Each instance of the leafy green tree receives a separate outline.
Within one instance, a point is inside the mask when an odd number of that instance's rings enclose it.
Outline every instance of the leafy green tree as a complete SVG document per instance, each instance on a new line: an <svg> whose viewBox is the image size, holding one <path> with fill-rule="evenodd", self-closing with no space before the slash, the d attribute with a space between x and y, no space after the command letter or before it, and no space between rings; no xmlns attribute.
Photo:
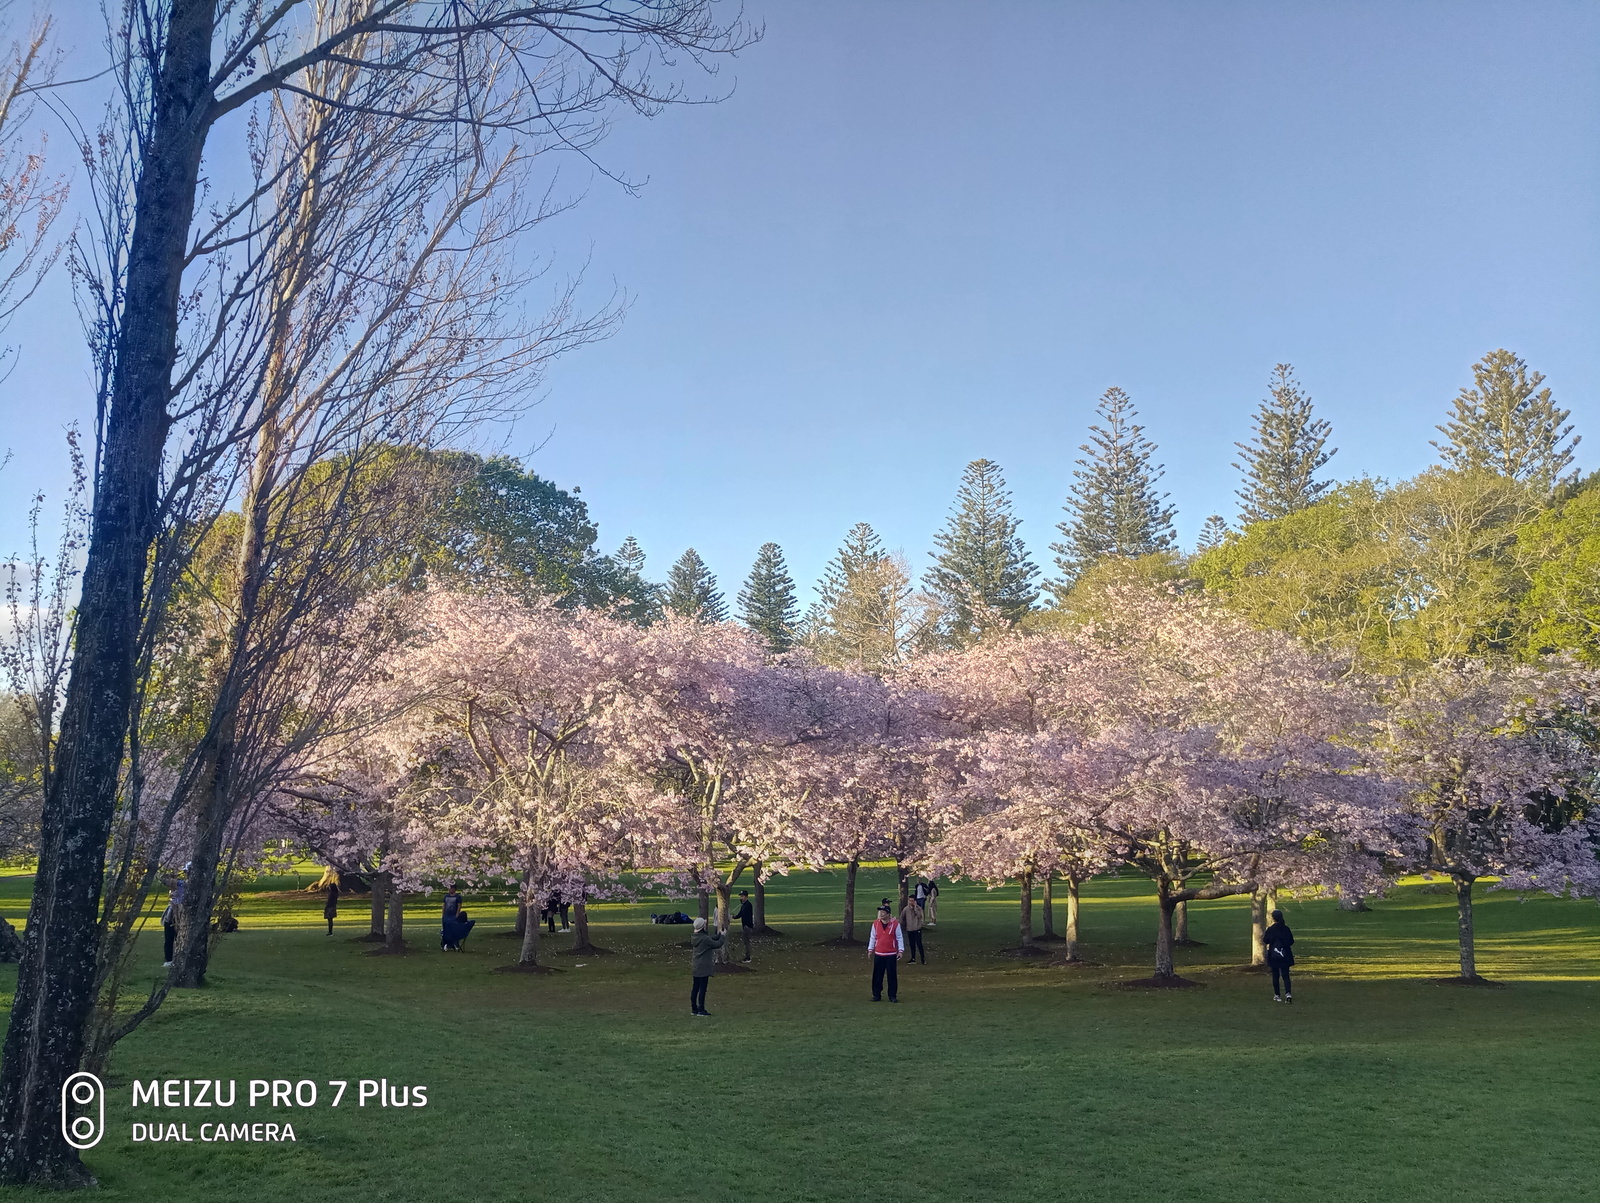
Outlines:
<svg viewBox="0 0 1600 1203"><path fill-rule="evenodd" d="M738 596L740 616L745 625L763 637L772 653L782 653L794 647L799 620L795 583L789 572L781 548L776 543L768 542L762 545L745 585Z"/></svg>
<svg viewBox="0 0 1600 1203"><path fill-rule="evenodd" d="M1331 482L1316 480L1316 474L1337 452L1325 447L1332 428L1328 422L1313 417L1311 398L1303 394L1289 364L1277 364L1269 384L1269 397L1261 402L1255 416L1254 431L1249 443L1236 443L1242 462L1231 465L1244 474L1244 486L1236 493L1242 502L1239 517L1241 524L1281 518L1317 501L1331 486Z"/></svg>
<svg viewBox="0 0 1600 1203"><path fill-rule="evenodd" d="M1545 378L1537 372L1530 373L1525 362L1506 349L1496 349L1472 366L1475 388L1463 388L1455 400L1450 420L1436 428L1447 437L1445 443L1433 442L1447 468L1490 472L1547 492L1554 488L1570 467L1579 437L1573 434L1569 410L1558 407L1549 388L1539 388Z"/></svg>
<svg viewBox="0 0 1600 1203"><path fill-rule="evenodd" d="M705 623L715 623L727 621L728 611L714 576L694 548L688 548L671 568L662 598L663 606L667 611Z"/></svg>
<svg viewBox="0 0 1600 1203"><path fill-rule="evenodd" d="M649 625L661 616L661 587L647 580L644 575L646 556L634 536L630 534L610 557L603 557L596 574L604 585L600 592L608 596L612 612L624 620L642 626Z"/></svg>
<svg viewBox="0 0 1600 1203"><path fill-rule="evenodd" d="M1483 472L1454 472L1436 469L1389 489L1369 479L1339 487L1321 502L1276 520L1255 523L1219 546L1194 557L1188 572L1259 625L1288 631L1327 651L1354 654L1363 665L1384 670L1408 670L1446 659L1510 652L1523 641L1522 597L1528 586L1518 533L1539 511L1528 490L1508 479Z"/></svg>
<svg viewBox="0 0 1600 1203"><path fill-rule="evenodd" d="M829 563L818 591L819 599L806 616L806 642L823 663L877 673L898 665L920 632L911 604L910 578L902 559L888 552L869 523L859 523L850 530L836 557Z"/></svg>
<svg viewBox="0 0 1600 1203"><path fill-rule="evenodd" d="M1010 496L998 465L983 458L968 463L946 528L934 537L939 552L931 553L936 563L923 580L946 614L949 634L958 645L968 643L991 627L1014 625L1032 606L1038 595L1036 566L1032 563L1018 534L1020 522L1012 513Z"/></svg>
<svg viewBox="0 0 1600 1203"><path fill-rule="evenodd" d="M1150 464L1155 445L1145 438L1132 401L1124 391L1113 386L1103 394L1096 409L1102 421L1091 426L1091 441L1080 446L1086 457L1078 460L1074 485L1065 508L1069 518L1057 525L1064 540L1051 546L1061 577L1052 587L1063 597L1077 577L1105 556L1136 558L1171 548L1176 543L1172 523L1175 509L1165 504L1168 495L1155 490L1165 468Z"/></svg>
<svg viewBox="0 0 1600 1203"><path fill-rule="evenodd" d="M1521 603L1526 627L1525 652L1534 656L1554 652L1572 652L1590 662L1600 662L1600 491L1592 477L1559 504L1542 512L1518 533L1524 563L1530 566L1529 588Z"/></svg>

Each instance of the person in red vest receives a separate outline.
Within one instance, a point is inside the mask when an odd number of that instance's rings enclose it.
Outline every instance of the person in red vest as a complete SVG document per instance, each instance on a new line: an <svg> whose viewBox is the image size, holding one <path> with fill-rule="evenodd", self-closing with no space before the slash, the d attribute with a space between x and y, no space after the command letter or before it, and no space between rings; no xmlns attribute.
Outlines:
<svg viewBox="0 0 1600 1203"><path fill-rule="evenodd" d="M873 1002L881 1001L884 982L887 977L888 995L890 1003L897 1003L897 963L905 948L904 932L900 923L894 919L890 908L886 905L881 907L869 931L867 950L873 962L872 982Z"/></svg>

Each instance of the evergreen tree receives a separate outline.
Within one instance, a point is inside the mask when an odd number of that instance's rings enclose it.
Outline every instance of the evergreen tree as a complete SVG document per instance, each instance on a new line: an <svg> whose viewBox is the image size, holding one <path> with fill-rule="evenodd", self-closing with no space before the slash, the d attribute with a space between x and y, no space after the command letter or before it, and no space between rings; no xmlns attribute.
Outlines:
<svg viewBox="0 0 1600 1203"><path fill-rule="evenodd" d="M936 536L935 566L923 580L948 617L949 632L956 642L965 643L994 625L1012 626L1030 609L1039 592L1034 582L1038 574L1017 532L1021 522L1012 515L1010 496L998 465L984 458L968 463L946 528Z"/></svg>
<svg viewBox="0 0 1600 1203"><path fill-rule="evenodd" d="M644 578L645 554L634 536L630 534L612 555L607 558L611 566L610 581L611 605L615 613L624 620L643 626L653 622L661 616L661 587Z"/></svg>
<svg viewBox="0 0 1600 1203"><path fill-rule="evenodd" d="M1236 492L1241 501L1240 524L1278 519L1314 503L1331 487L1331 482L1315 480L1315 475L1336 453L1336 449L1324 449L1332 428L1328 422L1313 417L1311 399L1303 394L1289 364L1277 364L1271 377L1268 398L1262 401L1255 416L1254 435L1248 443L1236 443L1243 462L1231 466L1244 474L1244 487Z"/></svg>
<svg viewBox="0 0 1600 1203"><path fill-rule="evenodd" d="M1539 389L1545 377L1536 372L1530 373L1525 362L1506 349L1496 349L1472 366L1476 388L1462 390L1455 400L1450 420L1437 428L1449 441L1434 443L1447 467L1457 470L1483 470L1546 490L1554 489L1569 468L1579 437L1572 434L1573 426L1566 423L1571 412L1554 404L1550 388Z"/></svg>
<svg viewBox="0 0 1600 1203"><path fill-rule="evenodd" d="M782 653L795 645L799 617L795 586L780 548L776 543L768 542L761 546L746 583L738 597L740 616L745 625L763 637L773 653Z"/></svg>
<svg viewBox="0 0 1600 1203"><path fill-rule="evenodd" d="M1202 553L1222 544L1230 533L1226 520L1221 515L1213 514L1207 518L1197 539L1196 553Z"/></svg>
<svg viewBox="0 0 1600 1203"><path fill-rule="evenodd" d="M1091 441L1079 447L1087 456L1077 461L1074 485L1065 508L1069 518L1058 525L1064 541L1050 545L1062 578L1053 584L1058 596L1064 595L1077 577L1105 556L1138 557L1171 548L1176 540L1172 525L1175 510L1164 503L1168 495L1154 490L1165 469L1149 462L1156 446L1143 436L1143 427L1134 422L1137 412L1125 391L1115 387L1108 389L1096 407L1103 424L1091 425Z"/></svg>
<svg viewBox="0 0 1600 1203"><path fill-rule="evenodd" d="M910 580L902 559L886 551L871 525L861 522L852 528L835 558L828 565L818 590L819 600L806 617L807 642L822 662L879 673L898 664L911 640Z"/></svg>
<svg viewBox="0 0 1600 1203"><path fill-rule="evenodd" d="M662 600L665 610L706 623L722 622L728 618L728 612L714 576L695 550L689 547L670 570Z"/></svg>

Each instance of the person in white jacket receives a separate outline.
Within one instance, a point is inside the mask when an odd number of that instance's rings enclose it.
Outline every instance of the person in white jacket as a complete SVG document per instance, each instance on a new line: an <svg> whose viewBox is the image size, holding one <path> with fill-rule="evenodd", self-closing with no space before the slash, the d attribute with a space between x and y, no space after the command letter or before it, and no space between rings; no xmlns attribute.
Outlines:
<svg viewBox="0 0 1600 1203"><path fill-rule="evenodd" d="M886 978L890 1003L897 1003L897 964L906 947L903 927L893 916L889 907L882 906L869 930L867 951L873 962L872 979L873 1002L881 1001Z"/></svg>

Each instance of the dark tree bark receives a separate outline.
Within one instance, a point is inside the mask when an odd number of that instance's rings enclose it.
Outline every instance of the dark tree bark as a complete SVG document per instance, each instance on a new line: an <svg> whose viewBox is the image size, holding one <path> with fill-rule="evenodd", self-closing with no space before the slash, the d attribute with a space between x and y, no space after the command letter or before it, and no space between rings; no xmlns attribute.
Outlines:
<svg viewBox="0 0 1600 1203"><path fill-rule="evenodd" d="M571 952L594 952L595 948L590 937L586 903L581 896L573 905L573 926L574 940Z"/></svg>
<svg viewBox="0 0 1600 1203"><path fill-rule="evenodd" d="M384 950L389 953L403 953L406 949L403 926L403 891L393 885L391 880L388 891L388 913L385 929L385 939Z"/></svg>
<svg viewBox="0 0 1600 1203"><path fill-rule="evenodd" d="M765 914L765 889L761 863L756 863L753 890L753 920L754 928L757 933L765 933L771 930L767 925Z"/></svg>
<svg viewBox="0 0 1600 1203"><path fill-rule="evenodd" d="M1176 906L1174 912L1174 937L1175 943L1181 946L1186 946L1191 943L1188 932L1188 902L1179 902Z"/></svg>
<svg viewBox="0 0 1600 1203"><path fill-rule="evenodd" d="M1041 912L1041 921L1042 931L1039 936L1043 939L1052 941L1057 938L1054 928L1053 903L1053 873L1047 873L1042 883Z"/></svg>
<svg viewBox="0 0 1600 1203"><path fill-rule="evenodd" d="M372 876L370 928L368 939L374 941L383 940L385 933L385 910L390 880L390 874L386 872L376 872Z"/></svg>
<svg viewBox="0 0 1600 1203"><path fill-rule="evenodd" d="M153 120L141 159L103 443L76 622L73 664L60 725L56 763L42 810L38 867L14 1001L0 1065L0 1183L79 1185L92 1181L76 1153L61 1136L59 1086L79 1066L94 998L97 929L106 849L135 691L135 661L148 555L157 533L157 496L163 452L171 422L167 409L176 348L180 286L211 102L211 51L217 0L172 0L153 98Z"/></svg>
<svg viewBox="0 0 1600 1203"><path fill-rule="evenodd" d="M1065 937L1066 944L1065 959L1071 961L1078 960L1080 897L1080 884L1076 878L1068 877L1067 915Z"/></svg>
<svg viewBox="0 0 1600 1203"><path fill-rule="evenodd" d="M1163 882L1159 884L1158 905L1158 927L1155 962L1155 975L1159 978L1170 978L1175 976L1174 947L1174 915L1177 903L1170 896L1167 884Z"/></svg>
<svg viewBox="0 0 1600 1203"><path fill-rule="evenodd" d="M0 963L14 963L19 960L22 950L22 942L10 922L0 918Z"/></svg>
<svg viewBox="0 0 1600 1203"><path fill-rule="evenodd" d="M851 942L855 942L855 901L857 877L860 861L853 859L847 863L844 917L842 939Z"/></svg>
<svg viewBox="0 0 1600 1203"><path fill-rule="evenodd" d="M530 900L523 905L523 936L519 956L519 964L537 967L539 963L540 936L542 925L539 920L539 903L535 900Z"/></svg>
<svg viewBox="0 0 1600 1203"><path fill-rule="evenodd" d="M1020 917L1019 926L1020 936L1019 945L1022 950L1031 949L1034 945L1033 908L1033 873L1029 871L1022 874L1020 878Z"/></svg>
<svg viewBox="0 0 1600 1203"><path fill-rule="evenodd" d="M897 915L903 912L908 903L909 893L909 875L907 867L896 858L896 867L898 903L896 911Z"/></svg>
<svg viewBox="0 0 1600 1203"><path fill-rule="evenodd" d="M1258 888L1251 893L1251 954L1250 965L1255 966L1266 966L1266 950L1264 940L1268 912L1267 891L1263 888Z"/></svg>
<svg viewBox="0 0 1600 1203"><path fill-rule="evenodd" d="M1478 981L1475 965L1475 943L1473 905L1474 877L1458 876L1456 880L1460 966L1460 977L1467 981Z"/></svg>
<svg viewBox="0 0 1600 1203"><path fill-rule="evenodd" d="M709 920L710 916L710 899L709 892L704 889L698 890L698 911L699 917Z"/></svg>

